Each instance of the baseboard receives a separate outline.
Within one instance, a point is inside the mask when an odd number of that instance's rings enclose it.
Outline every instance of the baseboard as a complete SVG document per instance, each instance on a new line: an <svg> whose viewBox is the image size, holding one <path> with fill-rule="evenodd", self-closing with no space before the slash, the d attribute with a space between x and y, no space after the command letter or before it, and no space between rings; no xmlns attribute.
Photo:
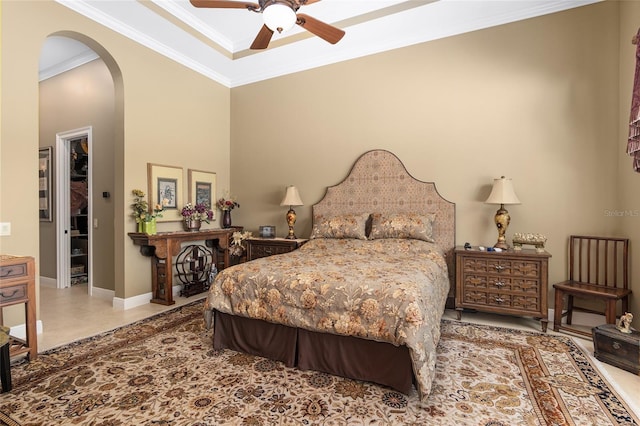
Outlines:
<svg viewBox="0 0 640 426"><path fill-rule="evenodd" d="M26 324L21 324L14 326L10 327L10 335L22 340L26 340ZM43 334L43 325L41 320L36 320L36 328L37 334Z"/></svg>
<svg viewBox="0 0 640 426"><path fill-rule="evenodd" d="M153 297L151 292L124 299L115 297L115 291L101 288L93 286L92 289L92 296L102 299L108 300L112 300L112 305L114 309L121 310L125 310L148 304ZM52 278L40 276L40 285L53 288L57 288L57 280ZM177 286L173 286L173 296L174 298L178 296L182 286Z"/></svg>
<svg viewBox="0 0 640 426"><path fill-rule="evenodd" d="M92 287L92 297L96 297L101 299L110 300L114 299L115 294L115 290L110 290L97 287Z"/></svg>
<svg viewBox="0 0 640 426"><path fill-rule="evenodd" d="M48 277L40 276L39 278L39 282L41 286L43 286L51 288L57 288L57 279Z"/></svg>
<svg viewBox="0 0 640 426"><path fill-rule="evenodd" d="M153 297L152 291L141 295L139 295L124 299L122 298L113 297L113 305L114 309L123 310L131 309L140 306L145 305L149 303ZM172 293L174 298L178 296L182 286L173 286Z"/></svg>
<svg viewBox="0 0 640 426"><path fill-rule="evenodd" d="M93 286L92 289L92 296L107 300L111 300L115 295L115 291L101 288ZM48 277L40 276L39 279L40 286L43 286L49 288L57 288L57 279Z"/></svg>

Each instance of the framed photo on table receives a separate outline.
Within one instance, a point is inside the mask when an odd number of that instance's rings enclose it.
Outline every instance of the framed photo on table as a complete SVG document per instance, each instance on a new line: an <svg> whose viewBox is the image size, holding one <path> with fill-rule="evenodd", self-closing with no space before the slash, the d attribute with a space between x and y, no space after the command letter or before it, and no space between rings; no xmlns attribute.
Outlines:
<svg viewBox="0 0 640 426"><path fill-rule="evenodd" d="M39 148L39 217L40 221L45 221L52 222L52 217L51 193L52 187L51 177L52 175L52 147Z"/></svg>
<svg viewBox="0 0 640 426"><path fill-rule="evenodd" d="M158 204L164 205L163 217L156 218L158 222L182 221L181 210L183 206L183 169L180 167L169 166L149 163L147 165L149 206L150 212Z"/></svg>
<svg viewBox="0 0 640 426"><path fill-rule="evenodd" d="M212 210L214 214L213 220L215 219L216 207L215 209L216 197L216 173L198 170L188 169L188 182L189 202L194 205L202 203Z"/></svg>
<svg viewBox="0 0 640 426"><path fill-rule="evenodd" d="M274 226L268 225L270 226L264 225L266 226L259 226L259 236L262 238L275 238L276 234L276 227Z"/></svg>

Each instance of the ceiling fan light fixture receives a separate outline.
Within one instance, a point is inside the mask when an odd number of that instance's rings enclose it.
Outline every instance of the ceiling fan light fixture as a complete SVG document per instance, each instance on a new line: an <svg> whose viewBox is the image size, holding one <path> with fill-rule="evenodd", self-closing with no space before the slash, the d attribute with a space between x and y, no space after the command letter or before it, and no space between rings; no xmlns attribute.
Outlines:
<svg viewBox="0 0 640 426"><path fill-rule="evenodd" d="M274 3L266 7L262 13L264 22L267 27L273 31L277 31L278 33L289 30L296 24L297 18L296 14L290 6L278 3Z"/></svg>

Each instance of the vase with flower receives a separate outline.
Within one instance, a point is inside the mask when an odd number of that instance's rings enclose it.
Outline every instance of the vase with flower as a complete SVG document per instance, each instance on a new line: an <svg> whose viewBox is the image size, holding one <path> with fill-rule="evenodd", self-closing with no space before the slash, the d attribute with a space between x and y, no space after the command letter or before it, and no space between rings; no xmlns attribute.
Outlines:
<svg viewBox="0 0 640 426"><path fill-rule="evenodd" d="M208 224L213 217L213 212L206 204L198 203L194 205L191 203L187 203L182 209L181 213L184 225L186 231L194 232L199 231L203 222Z"/></svg>
<svg viewBox="0 0 640 426"><path fill-rule="evenodd" d="M222 212L222 228L230 228L232 224L231 219L231 210L237 207L240 207L239 203L236 201L234 197L227 196L221 198L216 202L217 206Z"/></svg>
<svg viewBox="0 0 640 426"><path fill-rule="evenodd" d="M237 257L241 257L246 249L246 245L245 240L252 237L252 232L248 231L241 232L237 231L232 233L232 238L231 243L229 249L229 255Z"/></svg>
<svg viewBox="0 0 640 426"><path fill-rule="evenodd" d="M166 200L163 200L162 204L156 204L151 212L149 210L149 205L145 198L145 193L138 189L133 189L132 193L134 197L134 201L131 206L133 211L132 215L137 223L137 232L141 233L145 233L149 235L154 235L157 233L156 226L156 219L161 218Z"/></svg>

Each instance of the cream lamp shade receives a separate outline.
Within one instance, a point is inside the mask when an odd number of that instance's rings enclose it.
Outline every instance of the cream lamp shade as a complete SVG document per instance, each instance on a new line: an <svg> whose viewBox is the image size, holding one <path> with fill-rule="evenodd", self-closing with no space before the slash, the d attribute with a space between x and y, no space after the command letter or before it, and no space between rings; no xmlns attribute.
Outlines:
<svg viewBox="0 0 640 426"><path fill-rule="evenodd" d="M491 204L522 204L515 193L512 181L511 179L508 179L503 176L498 179L494 179L492 190L489 196L484 203Z"/></svg>
<svg viewBox="0 0 640 426"><path fill-rule="evenodd" d="M510 217L509 213L504 207L505 204L520 204L520 201L515 193L511 179L508 179L503 176L498 179L494 179L492 190L485 202L487 204L499 204L500 206L495 215L494 219L498 232L498 239L494 247L506 250L510 247L506 242L505 234L510 222Z"/></svg>
<svg viewBox="0 0 640 426"><path fill-rule="evenodd" d="M302 206L304 205L300 197L298 190L295 186L288 186L286 190L285 196L279 205L284 206Z"/></svg>
<svg viewBox="0 0 640 426"><path fill-rule="evenodd" d="M304 205L300 197L298 190L295 186L288 186L286 190L285 196L280 204L282 206L290 206L286 216L286 220L289 228L288 235L285 237L288 239L296 239L294 231L294 225L296 221L296 214L292 206L302 206Z"/></svg>

